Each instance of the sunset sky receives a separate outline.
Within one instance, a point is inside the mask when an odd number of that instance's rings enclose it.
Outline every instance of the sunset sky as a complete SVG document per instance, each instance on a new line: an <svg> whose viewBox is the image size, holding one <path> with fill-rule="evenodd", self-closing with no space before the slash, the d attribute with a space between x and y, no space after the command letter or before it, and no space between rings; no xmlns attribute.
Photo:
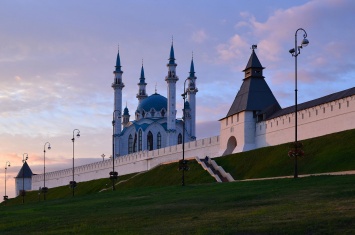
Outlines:
<svg viewBox="0 0 355 235"><path fill-rule="evenodd" d="M197 139L219 135L219 119L225 117L242 82L244 69L250 56L252 43L258 45L256 52L262 65L266 68L264 72L265 79L283 108L294 104L294 59L288 51L294 47L295 31L302 26L307 32L310 45L303 49L298 57L299 95L300 103L355 86L355 57L352 50L355 39L355 1L349 0L275 0L271 1L245 0L225 0L221 1L205 0L156 0L152 1L140 0L125 1L109 0L61 0L56 1L36 0L0 0L0 170L0 197L4 196L4 169L6 161L10 161L12 166L8 169L7 194L14 197L14 179L22 164L22 153L29 153L28 163L34 173L43 173L43 147L48 140L53 148L46 153L46 172L71 167L73 129L79 129L81 136L75 143L75 165L100 161L102 153L110 157L111 149L113 98L112 82L117 50L119 44L124 83L123 102L129 109L132 120L138 103L136 97L143 58L148 95L153 94L156 86L159 94L166 96L166 84L167 66L171 42L173 37L178 76L177 95L183 93L183 82L187 78L193 51L197 83ZM182 99L177 103L178 117L182 116ZM303 34L299 33L298 37L300 42Z"/></svg>

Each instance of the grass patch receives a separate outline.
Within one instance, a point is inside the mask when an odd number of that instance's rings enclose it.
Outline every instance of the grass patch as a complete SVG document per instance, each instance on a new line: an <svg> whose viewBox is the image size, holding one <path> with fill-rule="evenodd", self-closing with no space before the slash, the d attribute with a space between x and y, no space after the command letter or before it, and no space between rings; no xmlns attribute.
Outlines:
<svg viewBox="0 0 355 235"><path fill-rule="evenodd" d="M299 174L309 174L329 172L355 170L355 129L352 130L336 133L315 138L304 140L302 142L304 146L305 156L298 161ZM289 158L287 154L289 150L289 144L283 144L281 145L267 147L214 159L222 167L233 176L233 178L238 180L243 179L271 177L294 175L294 160Z"/></svg>
<svg viewBox="0 0 355 235"><path fill-rule="evenodd" d="M355 228L355 176L319 176L296 179L285 179L249 182L217 183L197 185L177 186L154 186L135 188L127 188L100 194L90 194L84 197L65 198L38 203L2 207L0 211L2 222L0 226L1 234L173 234L355 234Z"/></svg>

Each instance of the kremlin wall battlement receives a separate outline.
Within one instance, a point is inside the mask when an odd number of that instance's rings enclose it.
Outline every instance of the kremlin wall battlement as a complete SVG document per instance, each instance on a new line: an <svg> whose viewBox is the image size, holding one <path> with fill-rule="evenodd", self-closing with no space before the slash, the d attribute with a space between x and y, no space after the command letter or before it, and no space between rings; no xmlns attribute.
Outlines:
<svg viewBox="0 0 355 235"><path fill-rule="evenodd" d="M149 170L161 164L172 162L176 162L182 159L182 144L171 146L151 151L142 151L115 158L115 171L117 171L119 175L125 175L127 174L141 172ZM196 157L204 158L206 156L212 157L217 157L219 153L219 136L216 136L185 143L185 159L193 159ZM104 178L109 178L109 172L112 171L112 162L111 158L106 160L84 165L75 167L74 171L75 182L81 182ZM72 180L73 173L72 168L46 173L46 187L51 188L66 185ZM32 190L36 190L43 186L44 174L32 175Z"/></svg>

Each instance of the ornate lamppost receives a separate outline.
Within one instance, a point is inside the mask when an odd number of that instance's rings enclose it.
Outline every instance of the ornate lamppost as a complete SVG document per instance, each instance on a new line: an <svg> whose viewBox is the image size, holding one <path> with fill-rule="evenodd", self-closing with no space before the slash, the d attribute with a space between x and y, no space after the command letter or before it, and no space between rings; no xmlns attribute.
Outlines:
<svg viewBox="0 0 355 235"><path fill-rule="evenodd" d="M70 186L72 189L72 195L74 198L74 190L77 185L77 184L74 179L74 148L75 136L75 132L77 132L77 133L76 137L79 138L80 136L80 130L76 129L74 129L73 132L73 138L71 139L73 143L73 156L72 163L73 161L72 174L72 181L70 181Z"/></svg>
<svg viewBox="0 0 355 235"><path fill-rule="evenodd" d="M186 85L186 81L190 79L191 78L187 78L184 82L184 92L181 96L183 97L183 126L182 145L182 160L179 161L179 170L183 171L182 172L182 186L185 186L185 179L184 172L188 170L189 169L187 160L185 160L185 124L186 120L185 111L185 102L187 94Z"/></svg>
<svg viewBox="0 0 355 235"><path fill-rule="evenodd" d="M7 178L6 177L7 167L10 167L10 162L8 161L6 161L5 168L5 196L4 194L3 198L5 205L7 200L8 200L8 196L6 194L6 182Z"/></svg>
<svg viewBox="0 0 355 235"><path fill-rule="evenodd" d="M46 200L46 193L48 192L48 188L45 185L45 178L46 174L45 167L45 161L46 147L47 143L48 145L47 149L48 148L49 151L51 148L50 143L48 142L47 141L44 145L44 185L41 190L42 190L42 192L44 196L44 200Z"/></svg>
<svg viewBox="0 0 355 235"><path fill-rule="evenodd" d="M300 28L296 30L295 37L295 47L289 50L289 51L294 58L295 56L295 142L293 143L288 155L291 157L294 157L295 161L294 170L294 178L298 178L298 172L297 159L298 157L303 155L302 146L302 145L297 139L297 111L298 113L297 106L297 58L300 53L302 48L308 46L309 42L307 38L307 34L305 30L301 28ZM304 35L303 34L303 39L300 46L297 45L297 35L298 31L303 31Z"/></svg>
<svg viewBox="0 0 355 235"><path fill-rule="evenodd" d="M24 165L28 159L28 155L29 154L25 153L23 155L23 161L22 159L23 165L22 169L23 183L23 188L21 192L21 194L23 199L22 201L24 205L25 199L25 195L26 193L24 187L24 175L25 177L24 171L25 173Z"/></svg>
<svg viewBox="0 0 355 235"><path fill-rule="evenodd" d="M115 181L116 181L118 177L118 173L116 172L114 167L115 153L115 136L116 138L115 129L115 122L116 124L115 118L116 120L115 115L117 111L118 115L117 118L119 118L121 114L120 110L114 110L113 112L112 127L113 125L112 142L112 158L113 170L109 173L110 175L110 179L112 182L112 189L114 192L115 188Z"/></svg>

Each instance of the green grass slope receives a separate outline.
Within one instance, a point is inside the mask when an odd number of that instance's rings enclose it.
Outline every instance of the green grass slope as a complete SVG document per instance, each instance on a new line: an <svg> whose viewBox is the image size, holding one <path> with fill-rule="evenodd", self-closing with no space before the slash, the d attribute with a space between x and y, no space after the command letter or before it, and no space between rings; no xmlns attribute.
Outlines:
<svg viewBox="0 0 355 235"><path fill-rule="evenodd" d="M38 203L0 207L0 234L7 234L355 234L355 176L319 176L296 179L285 179L249 182L217 183L197 185L176 186L158 186L124 189L102 193L90 194L84 197L65 198Z"/></svg>
<svg viewBox="0 0 355 235"><path fill-rule="evenodd" d="M298 164L299 174L307 174L342 171L355 170L355 129L347 131L341 132L301 141L304 146L305 156L299 159ZM215 159L217 163L221 166L237 180L255 178L286 176L293 175L294 171L294 160L287 156L289 150L290 144L282 144L282 145L267 147L251 151L239 153Z"/></svg>
<svg viewBox="0 0 355 235"><path fill-rule="evenodd" d="M127 175L119 176L118 182L116 182L116 189L147 187L150 186L158 186L181 185L181 180L182 172L178 171L178 163L170 163L172 164L161 165L149 171L138 174L136 173ZM99 192L106 188L105 192L112 190L112 182L107 178L83 182L79 182L77 188L75 188L75 196L81 196ZM190 170L185 173L185 184L198 184L215 182L214 178L206 171L194 160L189 161ZM72 197L72 189L68 185L54 188L50 188L46 196L46 200L50 200L64 198L68 198ZM25 203L31 203L43 201L43 195L39 195L37 191L29 191L25 197ZM7 206L19 204L22 204L22 196L8 200Z"/></svg>

